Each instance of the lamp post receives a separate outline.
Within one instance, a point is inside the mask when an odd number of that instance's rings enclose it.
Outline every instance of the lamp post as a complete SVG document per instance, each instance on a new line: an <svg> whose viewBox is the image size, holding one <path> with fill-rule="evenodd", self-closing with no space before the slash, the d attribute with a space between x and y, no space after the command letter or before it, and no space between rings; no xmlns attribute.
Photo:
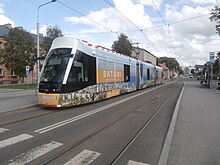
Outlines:
<svg viewBox="0 0 220 165"><path fill-rule="evenodd" d="M39 11L41 7L51 3L54 2L56 2L56 0L51 0L51 1L40 5L39 7L38 5L37 14L37 24L36 22L37 28L37 90L38 92L39 85L40 71L40 64L39 60L40 54L40 48L39 33L39 24L40 26L39 19Z"/></svg>

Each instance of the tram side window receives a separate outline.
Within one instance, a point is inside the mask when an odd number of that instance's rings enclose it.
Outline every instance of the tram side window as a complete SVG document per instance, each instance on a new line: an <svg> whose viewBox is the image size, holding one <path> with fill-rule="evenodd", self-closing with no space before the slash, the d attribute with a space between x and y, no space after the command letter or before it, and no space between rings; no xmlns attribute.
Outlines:
<svg viewBox="0 0 220 165"><path fill-rule="evenodd" d="M97 83L94 81L96 80L95 75L95 67L96 65L95 58L87 55L85 53L78 51L75 58L72 66L71 69L68 80L68 83L86 83L93 84Z"/></svg>
<svg viewBox="0 0 220 165"><path fill-rule="evenodd" d="M150 80L150 69L147 69L147 80Z"/></svg>
<svg viewBox="0 0 220 165"><path fill-rule="evenodd" d="M130 82L130 66L125 64L124 65L124 82Z"/></svg>

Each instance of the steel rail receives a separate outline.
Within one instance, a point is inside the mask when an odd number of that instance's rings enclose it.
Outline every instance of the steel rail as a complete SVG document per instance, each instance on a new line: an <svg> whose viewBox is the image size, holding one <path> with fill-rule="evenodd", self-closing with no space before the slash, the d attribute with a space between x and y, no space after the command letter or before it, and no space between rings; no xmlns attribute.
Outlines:
<svg viewBox="0 0 220 165"><path fill-rule="evenodd" d="M159 92L159 96L158 95L158 93L155 94L150 97L143 102L132 108L128 111L127 111L116 118L115 118L111 121L106 124L105 124L97 129L91 131L86 135L85 135L79 140L73 143L68 147L64 149L63 150L58 152L46 160L45 160L40 163L41 165L45 165L49 163L50 163L63 155L74 148L83 143L90 138L91 138L96 135L100 132L106 129L115 123L119 121L123 118L127 116L133 112L137 110L142 106L150 102L156 97L160 97L168 90L170 89L166 86L162 86L166 88L160 93ZM125 148L123 148L121 152L117 154L117 155L113 161L116 159ZM173 84L168 84L168 86L171 86L174 84L172 83ZM152 117L149 119L152 120ZM155 114L154 112L153 117ZM126 145L127 146L130 142ZM149 122L149 121L150 120L146 121ZM176 85L175 83L174 85ZM164 102L163 103L164 105Z"/></svg>

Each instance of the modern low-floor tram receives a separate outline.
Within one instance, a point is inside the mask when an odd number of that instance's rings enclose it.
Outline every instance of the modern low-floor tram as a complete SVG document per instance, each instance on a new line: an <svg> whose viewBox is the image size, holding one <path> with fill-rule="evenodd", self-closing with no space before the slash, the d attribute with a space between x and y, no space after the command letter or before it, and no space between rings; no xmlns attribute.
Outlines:
<svg viewBox="0 0 220 165"><path fill-rule="evenodd" d="M45 59L42 69L40 78L38 95L39 105L50 107L62 107L71 106L94 102L115 96L151 86L161 84L163 80L163 70L159 67L109 50L100 46L96 46L74 38L66 37L58 37L53 42L49 52Z"/></svg>

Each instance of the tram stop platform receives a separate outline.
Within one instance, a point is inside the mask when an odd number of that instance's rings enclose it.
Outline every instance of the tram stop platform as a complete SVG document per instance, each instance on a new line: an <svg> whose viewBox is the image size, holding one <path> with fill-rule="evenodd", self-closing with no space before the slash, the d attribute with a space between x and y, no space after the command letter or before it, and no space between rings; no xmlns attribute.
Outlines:
<svg viewBox="0 0 220 165"><path fill-rule="evenodd" d="M190 79L186 82L182 91L182 97L180 98L179 107L177 111L175 126L173 126L173 134L170 143L170 147L164 147L163 151L165 154L161 155L161 158L158 164L177 165L220 165L220 91L213 88L202 87L199 81L193 80ZM168 139L171 137L168 135Z"/></svg>

